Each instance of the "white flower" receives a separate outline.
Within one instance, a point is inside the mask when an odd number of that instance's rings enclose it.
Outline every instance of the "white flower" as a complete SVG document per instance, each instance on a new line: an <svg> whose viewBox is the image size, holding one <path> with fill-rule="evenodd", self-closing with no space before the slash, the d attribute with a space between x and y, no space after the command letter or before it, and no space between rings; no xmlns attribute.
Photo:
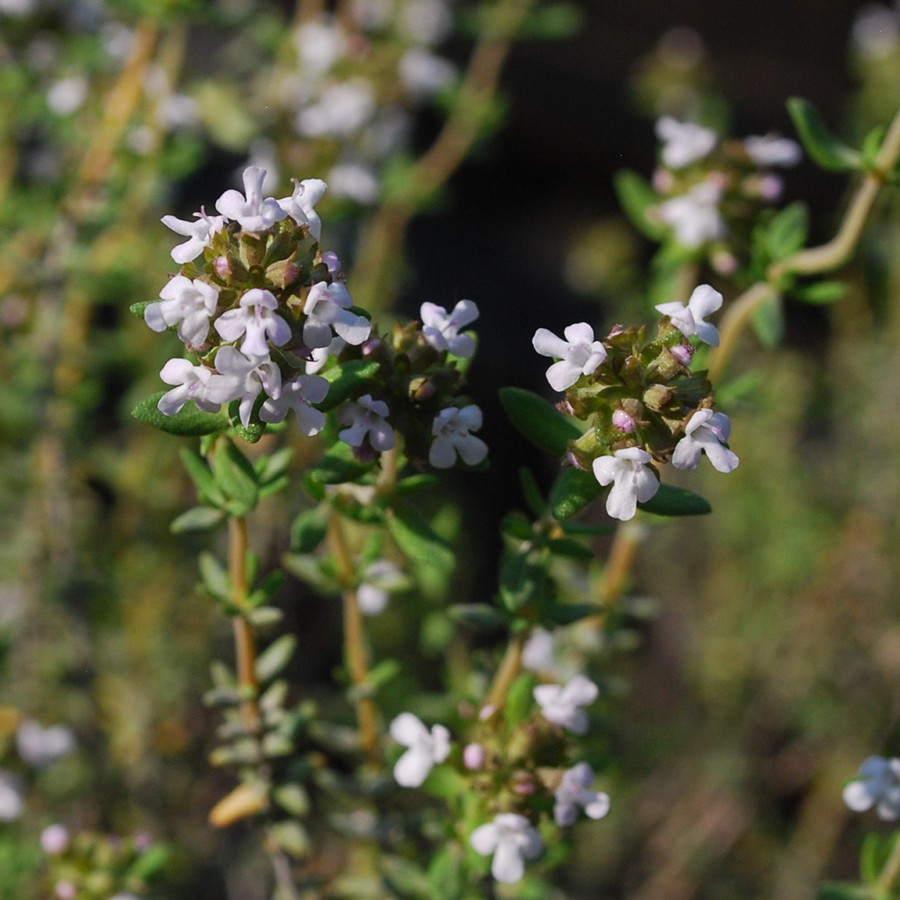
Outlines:
<svg viewBox="0 0 900 900"><path fill-rule="evenodd" d="M579 735L585 734L588 727L588 716L582 708L594 702L599 694L597 685L585 676L578 673L564 686L553 684L538 685L533 692L534 698L540 706L542 715L551 722Z"/></svg>
<svg viewBox="0 0 900 900"><path fill-rule="evenodd" d="M602 342L594 340L594 333L591 326L584 322L571 325L564 329L565 341L547 329L541 328L536 331L532 341L533 347L539 354L560 360L547 368L546 377L553 390L563 391L575 384L581 376L592 374L606 358L607 352Z"/></svg>
<svg viewBox="0 0 900 900"><path fill-rule="evenodd" d="M20 724L16 734L16 742L19 755L27 763L36 768L44 768L72 754L76 746L74 732L65 725L57 725L44 727L37 720L27 719Z"/></svg>
<svg viewBox="0 0 900 900"><path fill-rule="evenodd" d="M377 176L371 167L361 162L348 161L339 163L329 170L328 179L331 189L335 196L347 198L365 206L373 203L379 198L380 188Z"/></svg>
<svg viewBox="0 0 900 900"><path fill-rule="evenodd" d="M604 486L612 482L613 486L607 498L606 508L608 515L621 520L629 520L635 515L637 503L649 501L659 490L659 482L649 464L652 458L649 453L637 447L629 447L618 450L613 454L600 457L593 461L592 468L597 481Z"/></svg>
<svg viewBox="0 0 900 900"><path fill-rule="evenodd" d="M477 827L470 837L471 846L480 854L484 856L493 854L491 873L498 882L513 883L521 880L524 874L524 859L534 859L542 852L543 844L539 834L526 817L513 813L502 813L495 816L493 822Z"/></svg>
<svg viewBox="0 0 900 900"><path fill-rule="evenodd" d="M449 315L445 308L429 302L423 303L420 309L420 316L423 326L422 331L427 342L439 352L448 351L459 358L468 359L475 354L475 340L470 334L459 334L459 330L477 319L479 312L476 304L470 300L461 300L455 306Z"/></svg>
<svg viewBox="0 0 900 900"><path fill-rule="evenodd" d="M298 27L294 36L295 45L301 62L304 76L315 78L328 72L345 54L347 41L345 33L339 25L330 20L312 20Z"/></svg>
<svg viewBox="0 0 900 900"><path fill-rule="evenodd" d="M479 430L482 425L482 413L477 405L471 404L461 408L453 407L445 408L436 416L432 426L433 441L429 451L429 463L436 468L449 468L454 465L458 456L468 465L476 465L484 459L488 451L487 445L480 439L469 432Z"/></svg>
<svg viewBox="0 0 900 900"><path fill-rule="evenodd" d="M301 432L308 437L319 433L325 425L325 414L310 405L322 401L328 392L329 384L324 378L314 375L296 376L283 384L277 397L270 397L263 403L259 414L262 421L269 423L283 422L290 408L294 410Z"/></svg>
<svg viewBox="0 0 900 900"><path fill-rule="evenodd" d="M7 771L0 769L0 822L9 822L20 818L24 810L24 790L20 780Z"/></svg>
<svg viewBox="0 0 900 900"><path fill-rule="evenodd" d="M537 672L552 672L556 670L557 665L555 657L555 649L556 639L554 633L542 628L535 628L527 640L523 649L521 662L524 669Z"/></svg>
<svg viewBox="0 0 900 900"><path fill-rule="evenodd" d="M412 48L405 52L400 61L399 68L400 81L406 91L416 100L421 100L437 93L451 84L456 76L456 67L447 60L421 48Z"/></svg>
<svg viewBox="0 0 900 900"><path fill-rule="evenodd" d="M276 363L267 356L249 358L234 347L225 346L220 348L215 357L215 368L223 375L231 377L241 384L241 393L231 399L239 399L239 417L244 428L248 427L252 411L260 392L264 390L268 397L278 397L281 387L281 373Z"/></svg>
<svg viewBox="0 0 900 900"><path fill-rule="evenodd" d="M174 261L180 264L185 264L197 258L209 244L213 236L223 228L226 220L224 216L209 217L202 207L199 212L193 213L199 220L195 222L179 219L170 215L164 216L161 220L164 225L178 234L188 237L188 240L172 249L171 254Z"/></svg>
<svg viewBox="0 0 900 900"><path fill-rule="evenodd" d="M357 600L361 611L366 615L376 615L382 612L388 605L390 593L407 586L407 580L400 569L391 561L382 559L374 562L367 566L362 576L362 581L357 590Z"/></svg>
<svg viewBox="0 0 900 900"><path fill-rule="evenodd" d="M292 178L294 188L291 196L277 200L280 207L299 225L307 225L310 233L317 242L321 236L321 220L314 208L315 204L323 197L327 189L327 185L323 180L314 178L301 181Z"/></svg>
<svg viewBox="0 0 900 900"><path fill-rule="evenodd" d="M208 334L210 317L215 313L218 300L218 290L213 286L199 279L193 280L181 275L176 275L164 286L159 295L163 301L149 304L144 310L144 319L148 326L156 332L162 332L168 327L179 323L178 336L186 344L196 346L203 344Z"/></svg>
<svg viewBox="0 0 900 900"><path fill-rule="evenodd" d="M725 414L714 412L710 409L700 409L692 415L685 429L685 436L677 443L672 459L673 466L680 469L692 469L700 463L701 452L705 452L710 462L717 471L727 473L734 471L739 465L739 459L735 453L725 446L731 431L731 422Z"/></svg>
<svg viewBox="0 0 900 900"><path fill-rule="evenodd" d="M83 103L87 96L88 86L86 79L80 76L72 76L55 82L49 88L46 97L48 105L53 112L61 116L69 115L77 110Z"/></svg>
<svg viewBox="0 0 900 900"><path fill-rule="evenodd" d="M298 133L306 137L347 137L358 131L369 121L376 109L373 88L367 81L357 79L353 81L341 82L329 85L322 90L319 102L302 109L297 115L295 126Z"/></svg>
<svg viewBox="0 0 900 900"><path fill-rule="evenodd" d="M341 282L326 283L317 281L310 290L304 305L304 312L307 317L303 327L303 340L307 347L314 349L329 346L335 333L352 345L361 345L369 336L372 327L367 319L350 311L352 300L346 286Z"/></svg>
<svg viewBox="0 0 900 900"><path fill-rule="evenodd" d="M263 231L287 216L287 212L279 205L278 201L271 197L263 198L262 192L267 170L257 166L249 166L244 171L242 177L245 191L245 195L234 189L226 190L216 202L216 209L229 219L237 221L243 230L249 232Z"/></svg>
<svg viewBox="0 0 900 900"><path fill-rule="evenodd" d="M366 394L344 406L339 416L341 424L348 426L339 432L339 438L351 447L360 448L366 439L374 450L382 452L392 449L396 443L395 433L387 421L389 409L385 402L373 399L370 394Z"/></svg>
<svg viewBox="0 0 900 900"><path fill-rule="evenodd" d="M843 799L847 806L855 812L863 812L875 805L877 814L881 819L893 821L900 818L900 759L870 756L860 765L859 778L848 783L843 792Z"/></svg>
<svg viewBox="0 0 900 900"><path fill-rule="evenodd" d="M751 136L745 139L744 146L751 159L758 165L762 167L782 166L787 167L794 166L800 161L802 154L801 148L795 141L781 137L773 132L764 136Z"/></svg>
<svg viewBox="0 0 900 900"><path fill-rule="evenodd" d="M160 373L161 378L165 383L178 386L163 395L158 402L157 407L163 414L171 416L179 412L189 400L193 400L199 409L208 412L217 412L222 403L228 402L240 395L243 383L239 379L218 374L205 365L193 365L189 360L178 358L169 360L163 367Z"/></svg>
<svg viewBox="0 0 900 900"><path fill-rule="evenodd" d="M656 122L656 135L663 143L661 153L664 164L672 169L681 169L708 155L718 142L718 135L713 131L693 123L681 122L670 116L664 116Z"/></svg>
<svg viewBox="0 0 900 900"><path fill-rule="evenodd" d="M715 326L704 321L705 317L718 310L722 306L723 296L709 285L699 285L694 289L686 305L676 301L659 304L654 308L660 313L669 317L673 325L687 337L695 335L703 342L714 347L719 346L719 333Z"/></svg>
<svg viewBox="0 0 900 900"><path fill-rule="evenodd" d="M603 818L608 812L610 807L610 799L606 793L589 790L595 778L592 768L586 763L582 762L569 769L563 774L562 779L554 794L554 819L559 826L570 826L577 820L579 808L583 808L588 817L595 820Z"/></svg>
<svg viewBox="0 0 900 900"><path fill-rule="evenodd" d="M694 186L686 194L666 200L657 207L657 213L661 220L673 228L676 238L681 245L690 249L697 248L708 242L724 237L726 228L718 207L721 197L721 188L715 183L707 181Z"/></svg>
<svg viewBox="0 0 900 900"><path fill-rule="evenodd" d="M429 730L413 713L405 712L399 715L390 723L390 736L398 743L408 748L395 764L394 773L395 780L403 787L418 787L423 783L434 765L443 762L450 753L450 733L444 726L436 724Z"/></svg>
<svg viewBox="0 0 900 900"><path fill-rule="evenodd" d="M453 15L446 0L412 0L402 5L402 12L398 29L404 37L423 44L436 44L449 35L453 27Z"/></svg>
<svg viewBox="0 0 900 900"><path fill-rule="evenodd" d="M338 355L346 346L346 341L342 338L338 337L334 337L327 347L322 347L314 348L309 352L310 358L305 367L306 374L315 374L322 370L326 365L330 357Z"/></svg>
<svg viewBox="0 0 900 900"><path fill-rule="evenodd" d="M245 292L240 300L239 308L227 310L215 322L215 328L225 341L235 341L244 335L240 350L247 356L266 357L270 354L266 336L277 346L281 346L291 338L291 329L287 322L273 310L278 308L277 298L268 290L255 288Z"/></svg>

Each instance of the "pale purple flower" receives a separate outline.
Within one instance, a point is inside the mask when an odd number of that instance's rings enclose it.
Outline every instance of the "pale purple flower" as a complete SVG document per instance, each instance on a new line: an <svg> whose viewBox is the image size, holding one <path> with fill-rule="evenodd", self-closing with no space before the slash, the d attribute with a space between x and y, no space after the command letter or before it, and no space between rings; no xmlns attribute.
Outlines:
<svg viewBox="0 0 900 900"><path fill-rule="evenodd" d="M225 341L235 341L244 335L240 350L247 356L264 357L270 355L266 337L276 346L284 345L291 337L291 330L289 324L273 310L278 309L278 300L271 291L255 288L245 292L241 298L238 308L227 310L215 322L215 328Z"/></svg>
<svg viewBox="0 0 900 900"><path fill-rule="evenodd" d="M328 85L322 89L318 102L307 106L298 113L295 122L295 127L299 135L306 137L318 137L327 136L335 138L342 138L350 136L367 124L376 110L376 103L371 83L362 79L357 79L352 81L343 81Z"/></svg>
<svg viewBox="0 0 900 900"><path fill-rule="evenodd" d="M501 813L494 817L493 822L477 827L470 837L470 844L478 853L484 856L492 855L491 873L498 882L507 883L519 882L524 874L524 859L534 859L543 851L543 844L539 834L526 817L515 813Z"/></svg>
<svg viewBox="0 0 900 900"><path fill-rule="evenodd" d="M864 760L859 769L859 777L848 783L843 792L844 803L854 812L864 812L874 806L879 817L884 820L894 821L900 818L900 759L871 756Z"/></svg>
<svg viewBox="0 0 900 900"><path fill-rule="evenodd" d="M762 167L782 166L787 167L794 166L800 161L802 154L801 147L794 141L772 133L763 136L751 136L745 139L744 146L751 159L758 165Z"/></svg>
<svg viewBox="0 0 900 900"><path fill-rule="evenodd" d="M599 692L597 685L582 674L576 674L566 685L548 684L538 685L533 692L534 698L541 708L541 714L549 721L578 735L586 734L588 726L588 717L582 707L589 705L595 701Z"/></svg>
<svg viewBox="0 0 900 900"><path fill-rule="evenodd" d="M537 672L554 672L557 668L555 654L556 636L551 632L542 628L535 628L524 645L521 660L523 668Z"/></svg>
<svg viewBox="0 0 900 900"><path fill-rule="evenodd" d="M310 290L304 305L304 312L307 317L303 327L303 340L307 347L315 349L329 346L335 333L351 345L361 345L369 336L372 327L366 317L351 312L352 300L345 284L338 282L331 283L317 282Z"/></svg>
<svg viewBox="0 0 900 900"><path fill-rule="evenodd" d="M487 760L487 754L483 745L476 743L469 743L463 750L462 756L465 767L471 771L477 771L484 767Z"/></svg>
<svg viewBox="0 0 900 900"><path fill-rule="evenodd" d="M314 375L302 375L283 383L278 396L266 399L260 410L260 418L263 422L276 423L284 420L289 410L293 409L297 418L301 433L307 436L312 436L319 433L325 425L325 415L310 404L321 402L328 393L329 384L324 378Z"/></svg>
<svg viewBox="0 0 900 900"><path fill-rule="evenodd" d="M582 762L565 771L554 795L554 818L557 824L564 827L574 824L578 817L579 809L583 809L588 817L595 820L601 819L608 813L610 806L610 798L606 793L594 791L590 789L595 777L592 768L586 763Z"/></svg>
<svg viewBox="0 0 900 900"><path fill-rule="evenodd" d="M153 331L160 332L173 325L179 324L178 336L186 344L196 346L203 344L208 334L210 317L215 313L218 301L218 290L213 286L199 279L193 280L181 275L176 275L163 288L160 292L161 301L152 303L145 308L144 315L145 322Z"/></svg>
<svg viewBox="0 0 900 900"><path fill-rule="evenodd" d="M659 490L659 482L649 464L652 458L649 453L638 447L629 447L617 450L613 455L603 456L593 460L592 467L597 481L603 486L613 483L606 502L607 513L614 518L622 520L630 520L635 515L637 503L649 501Z"/></svg>
<svg viewBox="0 0 900 900"><path fill-rule="evenodd" d="M261 391L265 391L268 397L278 397L281 387L281 373L278 365L267 356L248 357L232 346L224 346L219 349L215 358L215 367L222 375L232 377L242 385L241 393L232 399L239 399L239 417L244 428L248 427L253 408Z"/></svg>
<svg viewBox="0 0 900 900"><path fill-rule="evenodd" d="M676 301L656 305L655 309L662 314L669 317L673 325L687 337L695 335L703 342L714 347L719 346L719 333L715 326L705 321L705 317L716 311L723 305L723 295L708 285L699 285L694 289L686 305Z"/></svg>
<svg viewBox="0 0 900 900"><path fill-rule="evenodd" d="M396 435L387 420L389 409L385 402L373 399L370 394L366 394L342 407L339 415L340 423L347 426L339 432L339 439L353 448L360 448L367 439L372 448L380 453L389 450L396 446Z"/></svg>
<svg viewBox="0 0 900 900"><path fill-rule="evenodd" d="M343 338L339 337L334 337L331 341L328 346L314 348L309 351L310 359L305 363L305 370L306 374L315 374L322 370L326 365L330 357L338 355L347 345Z"/></svg>
<svg viewBox="0 0 900 900"><path fill-rule="evenodd" d="M661 153L664 164L672 169L682 169L708 155L718 142L718 135L712 130L693 123L679 121L670 116L664 116L656 122L656 135L663 143Z"/></svg>
<svg viewBox="0 0 900 900"><path fill-rule="evenodd" d="M188 237L188 240L172 249L171 256L175 262L183 265L197 258L210 243L214 235L224 227L226 220L224 216L209 217L204 208L198 212L193 213L198 220L194 222L179 219L170 215L164 216L161 220L164 225L178 234Z"/></svg>
<svg viewBox="0 0 900 900"><path fill-rule="evenodd" d="M198 408L207 412L217 412L222 403L228 402L240 395L242 388L241 380L234 377L218 374L205 365L193 365L189 360L177 358L168 361L161 370L160 377L165 383L177 386L162 396L156 405L163 414L170 416L178 413L189 400L193 400Z"/></svg>
<svg viewBox="0 0 900 900"><path fill-rule="evenodd" d="M445 308L429 302L423 303L420 309L420 317L423 326L422 331L426 340L432 347L440 352L447 351L460 358L469 359L475 354L475 339L469 334L459 334L459 330L477 319L479 312L476 304L470 300L460 300L449 315Z"/></svg>
<svg viewBox="0 0 900 900"><path fill-rule="evenodd" d="M266 175L266 169L256 166L249 166L244 171L242 177L245 195L234 189L226 190L216 202L216 209L227 218L238 222L242 230L248 232L257 232L264 231L288 215L273 197L262 198L263 185Z"/></svg>
<svg viewBox="0 0 900 900"><path fill-rule="evenodd" d="M710 462L717 471L727 473L734 471L739 465L739 457L726 446L731 430L731 422L725 414L714 412L710 409L700 409L693 413L685 429L685 436L677 443L672 459L673 466L680 469L691 469L699 465L701 454L705 452Z"/></svg>
<svg viewBox="0 0 900 900"><path fill-rule="evenodd" d="M40 844L45 853L55 856L60 855L68 849L71 841L71 836L69 830L63 825L59 823L55 823L50 825L43 829L40 836Z"/></svg>
<svg viewBox="0 0 900 900"><path fill-rule="evenodd" d="M321 236L321 218L313 207L324 195L327 189L327 185L322 179L306 179L302 181L293 178L294 189L291 196L277 201L281 208L300 226L307 225L310 233L317 242Z"/></svg>
<svg viewBox="0 0 900 900"><path fill-rule="evenodd" d="M398 743L408 748L394 766L394 776L397 783L404 787L418 787L424 782L434 765L443 762L450 753L450 735L446 727L436 723L430 730L412 713L404 712L397 716L390 724L390 735Z"/></svg>
<svg viewBox="0 0 900 900"><path fill-rule="evenodd" d="M369 564L363 572L362 581L357 590L357 600L361 611L366 615L376 615L384 611L387 607L391 592L407 586L407 580L402 571L390 560L381 559Z"/></svg>
<svg viewBox="0 0 900 900"><path fill-rule="evenodd" d="M16 733L16 744L19 755L27 763L36 768L44 768L72 754L76 747L75 735L71 729L64 725L43 726L36 720L26 719L19 726Z"/></svg>
<svg viewBox="0 0 900 900"><path fill-rule="evenodd" d="M405 90L416 100L422 100L437 93L450 85L456 77L457 71L453 63L422 48L411 48L405 52L400 61L398 75Z"/></svg>
<svg viewBox="0 0 900 900"><path fill-rule="evenodd" d="M349 199L362 205L368 205L373 203L378 199L380 192L380 186L377 175L371 166L360 160L348 159L338 163L329 170L327 175L330 188L335 196Z"/></svg>
<svg viewBox="0 0 900 900"><path fill-rule="evenodd" d="M564 330L565 340L544 328L539 328L533 337L532 344L537 353L560 360L547 368L546 377L553 390L563 391L575 384L582 375L590 375L600 366L607 356L606 348L601 341L594 340L594 333L591 326L583 322L567 326Z"/></svg>
<svg viewBox="0 0 900 900"><path fill-rule="evenodd" d="M18 777L0 768L0 822L11 822L21 817L25 808L25 794L23 785Z"/></svg>
<svg viewBox="0 0 900 900"><path fill-rule="evenodd" d="M479 438L469 432L480 430L482 423L482 413L477 405L471 404L462 408L450 407L441 410L435 418L432 427L433 440L429 452L429 463L436 468L450 468L455 464L458 456L468 465L477 465L486 457L488 450L487 445Z"/></svg>
<svg viewBox="0 0 900 900"><path fill-rule="evenodd" d="M637 426L634 416L624 409L620 408L614 411L611 418L613 425L625 434L633 432Z"/></svg>
<svg viewBox="0 0 900 900"><path fill-rule="evenodd" d="M722 193L720 186L714 182L706 181L694 186L684 195L673 197L661 203L657 208L657 214L662 221L673 228L677 241L686 248L691 249L697 248L707 243L724 237L726 233L726 226L719 209Z"/></svg>

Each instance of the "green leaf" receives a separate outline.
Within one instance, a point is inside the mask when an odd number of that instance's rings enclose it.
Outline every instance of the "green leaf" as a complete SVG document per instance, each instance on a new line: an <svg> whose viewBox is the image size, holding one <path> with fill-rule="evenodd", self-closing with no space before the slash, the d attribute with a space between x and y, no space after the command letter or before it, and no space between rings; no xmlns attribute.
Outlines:
<svg viewBox="0 0 900 900"><path fill-rule="evenodd" d="M809 155L818 165L825 169L835 171L850 171L859 169L861 165L861 154L840 141L827 127L815 107L807 101L796 96L787 100L787 108L801 141Z"/></svg>
<svg viewBox="0 0 900 900"><path fill-rule="evenodd" d="M410 494L439 484L439 480L435 475L423 473L406 477L397 482L395 491L398 496L406 496Z"/></svg>
<svg viewBox="0 0 900 900"><path fill-rule="evenodd" d="M143 880L150 880L163 872L171 861L171 854L170 849L167 845L160 843L155 843L140 854L128 871L128 876Z"/></svg>
<svg viewBox="0 0 900 900"><path fill-rule="evenodd" d="M288 783L277 786L273 791L272 796L276 803L294 817L301 818L307 815L310 809L310 800L309 795L305 788L300 783Z"/></svg>
<svg viewBox="0 0 900 900"><path fill-rule="evenodd" d="M282 562L287 571L319 592L326 595L340 594L339 586L334 576L326 568L322 560L311 554L287 554L282 558Z"/></svg>
<svg viewBox="0 0 900 900"><path fill-rule="evenodd" d="M435 900L424 872L419 866L398 856L384 854L381 859L381 873L392 895L408 900Z"/></svg>
<svg viewBox="0 0 900 900"><path fill-rule="evenodd" d="M524 497L532 513L537 517L543 516L546 510L547 502L542 495L536 479L531 471L524 467L520 467L518 474Z"/></svg>
<svg viewBox="0 0 900 900"><path fill-rule="evenodd" d="M428 869L428 881L430 888L429 897L433 900L460 900L467 886L467 868L465 864L465 853L458 843L448 843L433 857Z"/></svg>
<svg viewBox="0 0 900 900"><path fill-rule="evenodd" d="M266 683L280 673L288 664L296 648L297 640L292 634L284 634L275 640L257 657L255 665L255 673L261 683Z"/></svg>
<svg viewBox="0 0 900 900"><path fill-rule="evenodd" d="M158 408L158 401L167 392L161 391L139 402L132 411L132 415L137 419L162 431L179 436L200 436L226 430L229 426L228 416L224 412L209 413L198 410L193 401L189 401L179 412L171 416L164 415Z"/></svg>
<svg viewBox="0 0 900 900"><path fill-rule="evenodd" d="M578 541L566 538L556 538L549 541L547 545L551 552L556 555L574 559L588 561L593 559L595 555L592 549Z"/></svg>
<svg viewBox="0 0 900 900"><path fill-rule="evenodd" d="M776 296L756 308L752 316L752 325L760 341L764 347L771 348L777 345L783 337L785 325L784 324L783 304L781 296Z"/></svg>
<svg viewBox="0 0 900 900"><path fill-rule="evenodd" d="M553 625L564 626L571 624L596 614L600 611L600 607L594 604L586 604L559 604L553 607L549 612L547 617Z"/></svg>
<svg viewBox="0 0 900 900"><path fill-rule="evenodd" d="M272 454L261 457L254 465L257 474L258 482L262 486L281 478L288 472L294 455L294 450L290 447L285 447Z"/></svg>
<svg viewBox="0 0 900 900"><path fill-rule="evenodd" d="M833 281L820 281L808 285L800 286L794 286L791 290L791 294L803 302L820 305L835 302L843 298L847 292L847 285L841 282Z"/></svg>
<svg viewBox="0 0 900 900"><path fill-rule="evenodd" d="M170 525L170 530L174 535L188 532L209 530L221 524L226 518L227 514L224 510L206 506L199 506L188 510L177 517Z"/></svg>
<svg viewBox="0 0 900 900"><path fill-rule="evenodd" d="M202 585L209 595L222 604L231 604L231 580L226 570L211 553L204 552L199 555L198 562Z"/></svg>
<svg viewBox="0 0 900 900"><path fill-rule="evenodd" d="M430 525L414 507L404 502L396 502L389 512L386 520L390 534L400 550L410 559L419 564L448 573L454 568L455 559L452 547L432 529Z"/></svg>
<svg viewBox="0 0 900 900"><path fill-rule="evenodd" d="M270 573L261 584L253 589L250 593L247 599L247 605L252 609L268 604L274 597L280 588L284 580L284 573L276 570Z"/></svg>
<svg viewBox="0 0 900 900"><path fill-rule="evenodd" d="M535 537L532 523L520 513L513 512L504 517L501 526L503 533L516 540L525 541L531 540Z"/></svg>
<svg viewBox="0 0 900 900"><path fill-rule="evenodd" d="M565 468L560 471L551 489L550 496L551 509L555 518L562 520L570 517L576 514L599 495L603 489L592 473L580 469L570 468Z"/></svg>
<svg viewBox="0 0 900 900"><path fill-rule="evenodd" d="M484 631L494 631L507 626L507 618L499 609L488 604L478 603L454 604L447 607L447 612L451 619L462 624Z"/></svg>
<svg viewBox="0 0 900 900"><path fill-rule="evenodd" d="M504 607L511 612L517 612L532 603L538 602L543 598L548 576L545 569L530 558L528 553L516 553L506 555L501 568L499 590Z"/></svg>
<svg viewBox="0 0 900 900"><path fill-rule="evenodd" d="M782 210L765 226L765 238L767 254L771 261L781 260L800 250L805 245L808 234L808 211L804 203L794 202Z"/></svg>
<svg viewBox="0 0 900 900"><path fill-rule="evenodd" d="M196 451L185 448L181 448L180 458L189 476L197 489L200 496L208 505L223 508L228 501L225 495L216 483L214 476L207 463Z"/></svg>
<svg viewBox="0 0 900 900"><path fill-rule="evenodd" d="M306 554L314 552L324 539L327 533L328 515L326 508L316 506L299 514L292 523L290 535L290 547L295 553Z"/></svg>
<svg viewBox="0 0 900 900"><path fill-rule="evenodd" d="M379 371L381 365L376 361L358 360L351 360L326 370L322 375L330 384L328 392L324 400L315 405L322 411L330 410L367 385Z"/></svg>
<svg viewBox="0 0 900 900"><path fill-rule="evenodd" d="M341 443L333 448L320 460L313 466L309 467L303 475L304 483L321 485L343 483L355 481L372 470L372 464L359 462L353 457L350 448Z"/></svg>
<svg viewBox="0 0 900 900"><path fill-rule="evenodd" d="M250 462L230 439L218 441L213 458L213 473L217 484L232 502L229 510L233 516L242 516L254 508L258 500L257 473Z"/></svg>
<svg viewBox="0 0 900 900"><path fill-rule="evenodd" d="M663 222L654 220L650 212L660 203L660 198L646 179L631 170L619 170L614 177L614 185L619 203L626 215L638 231L653 240L660 241L666 236L667 228Z"/></svg>
<svg viewBox="0 0 900 900"><path fill-rule="evenodd" d="M568 534L584 536L599 536L613 534L617 527L613 525L599 525L588 523L569 521L563 521L559 523L562 530Z"/></svg>
<svg viewBox="0 0 900 900"><path fill-rule="evenodd" d="M533 692L537 682L535 675L531 672L523 672L512 684L507 694L504 718L508 726L516 726L529 715L534 703Z"/></svg>
<svg viewBox="0 0 900 900"><path fill-rule="evenodd" d="M822 885L817 896L817 900L872 900L869 890L858 885L848 883L832 882Z"/></svg>
<svg viewBox="0 0 900 900"><path fill-rule="evenodd" d="M534 9L521 26L517 37L529 39L540 39L559 40L569 37L577 32L581 26L584 18L582 10L573 3L562 2Z"/></svg>
<svg viewBox="0 0 900 900"><path fill-rule="evenodd" d="M520 433L537 446L560 457L566 453L569 441L578 439L583 432L549 402L538 395L524 389L512 387L500 388L499 395L501 403L510 420Z"/></svg>
<svg viewBox="0 0 900 900"><path fill-rule="evenodd" d="M707 500L690 490L683 488L661 483L655 496L648 501L638 504L639 508L647 512L669 517L692 515L701 515L710 513L712 508Z"/></svg>
<svg viewBox="0 0 900 900"><path fill-rule="evenodd" d="M297 859L302 859L308 855L310 848L310 841L305 828L295 820L286 820L270 825L268 829L271 839L290 855Z"/></svg>

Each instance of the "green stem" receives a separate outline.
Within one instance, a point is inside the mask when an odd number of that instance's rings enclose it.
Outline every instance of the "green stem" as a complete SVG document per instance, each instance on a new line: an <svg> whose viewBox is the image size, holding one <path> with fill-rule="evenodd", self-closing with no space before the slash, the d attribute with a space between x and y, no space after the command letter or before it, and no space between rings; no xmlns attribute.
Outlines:
<svg viewBox="0 0 900 900"><path fill-rule="evenodd" d="M900 835L898 835L890 856L886 862L877 880L872 887L872 897L878 900L891 896L900 883Z"/></svg>
<svg viewBox="0 0 900 900"><path fill-rule="evenodd" d="M497 671L488 694L487 705L490 711L489 718L495 716L505 705L509 690L515 680L523 670L522 659L524 647L529 635L529 631L523 631L511 636L503 659Z"/></svg>
<svg viewBox="0 0 900 900"><path fill-rule="evenodd" d="M248 530L246 517L231 517L229 521L229 570L232 592L232 605L241 612L233 617L233 626L238 680L242 693L246 695L242 703L242 714L247 732L258 735L261 727L261 717L257 699L259 686L255 668L257 653L255 633L246 615L248 590L246 567L248 544Z"/></svg>

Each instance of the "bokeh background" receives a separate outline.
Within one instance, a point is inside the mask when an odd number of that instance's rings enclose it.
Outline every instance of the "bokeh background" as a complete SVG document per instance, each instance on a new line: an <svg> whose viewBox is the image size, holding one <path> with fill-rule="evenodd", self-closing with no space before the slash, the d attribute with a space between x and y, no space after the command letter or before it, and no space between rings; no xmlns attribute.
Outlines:
<svg viewBox="0 0 900 900"><path fill-rule="evenodd" d="M242 829L214 833L204 818L229 781L205 765L216 717L202 706L210 660L230 655L228 628L194 588L196 555L210 539L169 535L168 522L191 502L191 488L177 466L178 443L130 419L132 404L159 387L155 373L174 349L129 314L130 303L153 298L172 266L163 213L184 217L231 185L248 158L277 160L284 194L289 176L314 177L316 157L266 104L270 67L290 67L279 40L297 13L291 3L188 3L189 15L162 15L142 3L54 3L0 2L0 223L0 324L6 387L0 413L0 682L2 764L16 767L13 727L21 715L73 728L78 752L46 771L28 772L29 806L23 819L0 825L0 898L47 897L35 834L52 820L123 835L143 829L176 848L161 897L236 900L261 898L257 868ZM900 652L897 501L900 448L898 206L890 197L881 204L858 259L842 271L848 296L828 309L788 304L784 340L770 349L747 337L731 373L752 377L729 408L741 467L731 476L694 472L690 485L713 501L712 517L648 525L630 582L630 596L654 615L633 617L631 647L602 656L609 691L602 718L611 763L602 778L615 803L609 819L582 827L563 888L571 898L647 900L811 899L824 877L855 877L862 825L841 806L841 787L868 753L896 752ZM857 2L577 2L578 25L569 35L515 40L501 73L498 126L477 143L434 202L411 217L393 287L377 298L380 308L412 317L425 299L447 306L467 296L481 308L479 357L471 369L470 392L485 411L490 473L452 476L450 500L462 511L457 599L488 600L494 591L499 520L520 500L517 469L529 464L546 482L553 463L521 444L496 402L496 390L511 383L543 391L543 367L529 348L534 328L649 318L647 266L653 250L621 217L613 188L614 172L627 167L649 176L657 155L653 124L667 88L688 83L732 134L792 133L785 98L803 95L850 141L892 115L900 98L898 14L882 8L882 51L862 53ZM302 690L320 692L339 661L337 610L292 581L281 599L304 649L293 673ZM831 234L850 185L805 161L786 176L786 199L809 202L815 242ZM344 199L327 209L325 234L352 265L373 206ZM113 93L136 45L155 28L151 56L169 80L160 95L143 80L135 98ZM410 105L406 153L427 149L445 120L440 104ZM183 128L154 126L158 97L182 90L198 104L198 118ZM258 535L270 563L276 563L291 510L277 507ZM52 84L82 76L89 89L72 110L47 104ZM441 39L440 53L463 66L473 42L464 32ZM127 119L109 148L99 138L118 102Z"/></svg>

